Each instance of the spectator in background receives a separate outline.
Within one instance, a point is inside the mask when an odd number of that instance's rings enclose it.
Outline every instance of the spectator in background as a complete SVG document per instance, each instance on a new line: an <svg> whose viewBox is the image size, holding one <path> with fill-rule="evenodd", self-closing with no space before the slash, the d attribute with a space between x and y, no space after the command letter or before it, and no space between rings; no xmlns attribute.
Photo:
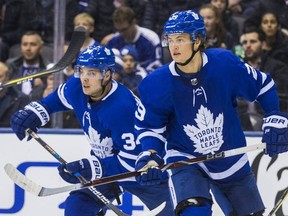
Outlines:
<svg viewBox="0 0 288 216"><path fill-rule="evenodd" d="M261 20L260 27L263 32L265 36L265 38L262 49L270 56L283 62L287 65L288 65L288 36L281 31L281 26L279 22L279 20L276 14L271 12L268 12L263 14Z"/></svg>
<svg viewBox="0 0 288 216"><path fill-rule="evenodd" d="M81 52L88 47L92 45L99 45L99 42L96 41L92 36L92 35L94 31L94 26L95 22L93 17L89 14L85 12L81 13L80 13L75 16L73 21L74 25L74 28L76 28L80 26L84 27L86 30L85 35L85 39L80 51ZM70 76L74 74L75 59L70 66L66 67L66 68L64 71L65 76L65 80L67 80ZM65 45L64 48L65 52L67 51L68 45Z"/></svg>
<svg viewBox="0 0 288 216"><path fill-rule="evenodd" d="M28 96L19 91L13 86L12 87L4 88L5 89L0 89L0 127L10 127L10 118L14 112L18 110L23 108L30 100ZM9 71L7 66L4 62L0 62L0 84L9 80Z"/></svg>
<svg viewBox="0 0 288 216"><path fill-rule="evenodd" d="M142 26L144 21L144 15L147 2L147 0L136 0L138 1L132 0L118 0L118 1L122 2L122 6L127 6L131 8L134 12L136 16L136 18L138 25ZM114 0L114 2L117 1L117 0Z"/></svg>
<svg viewBox="0 0 288 216"><path fill-rule="evenodd" d="M139 96L137 89L139 84L147 75L147 73L144 68L143 68L138 64L138 60L139 56L137 51L133 46L129 45L127 45L120 50L120 53L122 57L123 64L123 68L122 83L132 91L135 95Z"/></svg>
<svg viewBox="0 0 288 216"><path fill-rule="evenodd" d="M113 74L112 73L112 78L117 81L123 84L123 61L119 50L115 48L112 48L112 50L115 56L115 70Z"/></svg>
<svg viewBox="0 0 288 216"><path fill-rule="evenodd" d="M233 49L234 45L233 37L231 33L226 30L223 24L220 11L213 5L211 4L206 4L201 6L199 10L199 14L203 17L205 25L207 35L206 36L206 44L205 44L207 48L223 48L231 50Z"/></svg>
<svg viewBox="0 0 288 216"><path fill-rule="evenodd" d="M89 13L94 18L95 22L95 30L92 36L97 41L101 42L104 37L111 34L115 32L115 28L114 30L113 25L112 17L114 10L122 6L128 6L132 8L136 13L137 14L136 18L139 22L140 24L143 16L142 14L144 11L146 0L136 0L138 1L132 0L90 0L87 7L85 8L85 12ZM105 45L106 43L105 42L101 43L101 44Z"/></svg>
<svg viewBox="0 0 288 216"><path fill-rule="evenodd" d="M247 29L242 35L240 42L243 48L245 57L244 56L244 61L253 67L262 71L270 74L276 84L278 94L280 103L280 112L288 112L287 106L288 100L287 94L288 84L288 67L282 62L272 58L268 56L263 52L262 47L264 40L264 35L259 30L254 28ZM243 130L261 130L263 115L263 111L257 102L250 102L243 100L238 100L238 113L239 113Z"/></svg>
<svg viewBox="0 0 288 216"><path fill-rule="evenodd" d="M46 67L50 62L41 55L43 45L43 41L41 37L37 32L33 31L29 31L24 34L21 39L21 55L15 58L11 58L6 61L7 65L8 65L11 76L10 78L13 79L25 76L36 73L42 70L46 69ZM41 78L36 78L31 81L24 82L16 87L27 95L35 100L42 98L43 88L46 84L46 76Z"/></svg>
<svg viewBox="0 0 288 216"><path fill-rule="evenodd" d="M260 21L263 14L267 12L272 12L278 16L279 22L280 24L281 22L281 28L284 29L288 30L288 1L286 0L272 0L274 1L268 0L257 0L258 4L256 6L254 13L250 14L245 23L245 26L258 26Z"/></svg>
<svg viewBox="0 0 288 216"><path fill-rule="evenodd" d="M238 43L240 34L239 31L240 24L239 24L237 19L235 19L234 15L231 10L228 9L228 0L211 0L210 3L220 10L221 15L223 24L225 29L231 33L233 37L233 43L236 44Z"/></svg>
<svg viewBox="0 0 288 216"><path fill-rule="evenodd" d="M85 40L81 48L81 52L89 46L95 44L96 46L99 45L99 42L95 40L92 36L94 29L95 22L93 17L89 14L85 12L78 14L74 17L74 28L80 27L81 26L85 28L86 29Z"/></svg>
<svg viewBox="0 0 288 216"><path fill-rule="evenodd" d="M133 45L137 51L139 55L139 63L147 72L151 72L158 67L162 65L162 49L160 45L160 39L158 35L153 31L149 29L138 26L136 21L136 17L134 11L129 7L124 6L116 9L113 14L113 22L114 26L117 31L108 42L107 46L111 48L115 48L121 50L124 46L129 45Z"/></svg>

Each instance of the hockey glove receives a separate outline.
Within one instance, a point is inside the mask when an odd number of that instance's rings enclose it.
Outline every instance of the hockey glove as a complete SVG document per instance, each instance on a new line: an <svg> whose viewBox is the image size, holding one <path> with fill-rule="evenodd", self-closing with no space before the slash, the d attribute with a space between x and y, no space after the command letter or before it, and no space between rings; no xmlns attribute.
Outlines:
<svg viewBox="0 0 288 216"><path fill-rule="evenodd" d="M77 177L78 176L80 175L89 181L97 178L101 178L103 175L103 170L101 162L101 161L102 160L95 156L91 156L91 157L83 159L68 163L66 165L62 164L58 167L59 174L62 178L64 180L69 183L73 184L78 183L80 182Z"/></svg>
<svg viewBox="0 0 288 216"><path fill-rule="evenodd" d="M144 185L151 185L160 184L162 179L162 171L157 167L164 164L164 160L156 153L155 152L153 153L149 151L144 151L139 154L136 161L135 167L136 171L138 171L142 172L141 175L136 176L136 180L139 184Z"/></svg>
<svg viewBox="0 0 288 216"><path fill-rule="evenodd" d="M29 127L32 131L37 132L40 127L43 126L48 123L49 119L50 121L49 113L45 107L41 104L37 102L32 102L25 106L23 110L20 110L16 112L11 116L10 123L12 129L20 140L24 139L26 135L25 132ZM28 141L33 137L29 136L27 140Z"/></svg>
<svg viewBox="0 0 288 216"><path fill-rule="evenodd" d="M280 153L287 152L288 150L288 115L277 111L278 112L273 112L266 116L264 119L262 127L263 133L262 142L266 142L266 147L265 154L267 154L271 157L275 156L275 155Z"/></svg>

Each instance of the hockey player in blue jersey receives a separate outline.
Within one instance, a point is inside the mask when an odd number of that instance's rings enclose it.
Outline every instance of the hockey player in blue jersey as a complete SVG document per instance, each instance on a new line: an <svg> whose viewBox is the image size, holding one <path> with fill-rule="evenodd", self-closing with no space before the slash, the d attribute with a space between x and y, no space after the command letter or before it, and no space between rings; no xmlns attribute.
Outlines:
<svg viewBox="0 0 288 216"><path fill-rule="evenodd" d="M138 135L137 142L141 143L143 150L136 162L136 171L146 171L136 178L143 186L161 180L161 170L153 167L164 164L161 154L165 151L165 159L168 163L245 146L246 142L236 110L236 98L243 97L250 101L258 100L266 114L263 123L263 140L267 145L265 153L272 157L288 150L287 114L279 112L279 103L274 82L269 75L255 69L239 60L232 52L222 49L205 49L204 44L206 32L203 19L196 11L188 10L173 13L165 24L162 45L167 46L173 59L171 63L155 70L141 82L138 88L141 100L136 115L136 130ZM246 154L181 167L169 170L169 187L176 215L187 216L212 216L212 198L209 191L211 190L225 215L244 216L252 215L257 216L262 216L265 208L261 198Z"/></svg>
<svg viewBox="0 0 288 216"><path fill-rule="evenodd" d="M115 81L111 79L115 64L115 56L111 49L106 47L92 45L82 52L78 57L75 69L75 76L65 83L61 84L54 92L41 100L32 102L24 107L24 109L14 113L11 119L11 126L17 137L21 140L25 138L25 131L29 128L36 132L39 128L47 123L51 113L73 109L81 125L91 147L91 157L68 163L67 165L60 165L58 168L60 176L66 181L70 183L79 183L78 179L74 176L66 172L65 169L73 173L78 172L88 180L94 179L126 172L133 171L137 156L141 151L141 145L136 145L134 133L134 114L136 110L139 99L132 94L130 90ZM167 180L156 186L147 186L143 187L138 184L134 177L120 182L96 187L99 192L112 201L124 191L130 192L138 197L150 209L154 209L166 200L166 207L159 215L165 216L169 215L173 215L173 210L171 205ZM93 194L87 189L71 192L66 201L65 206L65 216L94 216L106 206Z"/></svg>

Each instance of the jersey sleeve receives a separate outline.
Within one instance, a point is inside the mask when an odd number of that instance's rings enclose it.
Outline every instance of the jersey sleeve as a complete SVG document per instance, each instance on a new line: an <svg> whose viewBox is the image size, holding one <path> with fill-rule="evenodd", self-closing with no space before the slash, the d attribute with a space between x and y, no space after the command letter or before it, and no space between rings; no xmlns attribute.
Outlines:
<svg viewBox="0 0 288 216"><path fill-rule="evenodd" d="M135 114L136 116L136 126L135 126L137 138L137 143L141 143L143 150L155 149L160 155L163 152L166 140L166 125L171 114L172 105L171 101L171 97L167 91L165 87L166 81L162 81L163 86L158 82L159 80L158 78L154 79L149 76L143 80L139 86L138 90L140 95L141 101L139 100L138 104L138 108ZM150 74L153 76L156 74Z"/></svg>
<svg viewBox="0 0 288 216"><path fill-rule="evenodd" d="M60 84L58 88L53 92L46 97L41 100L41 103L44 103L51 111L51 113L53 113L61 111L65 111L71 109L73 109L72 105L70 103L70 97L73 96L73 90L74 92L76 85L77 87L77 81L80 82L79 79L72 77L72 78L67 81L67 82Z"/></svg>
<svg viewBox="0 0 288 216"><path fill-rule="evenodd" d="M249 101L253 101L257 100L261 105L265 113L269 113L273 111L279 111L279 101L276 89L275 83L271 76L267 73L262 72L254 68L248 64L241 61L237 56L231 55L229 60L226 62L231 62L231 79L234 84L235 88L233 88L233 92L237 98L241 97L246 99Z"/></svg>

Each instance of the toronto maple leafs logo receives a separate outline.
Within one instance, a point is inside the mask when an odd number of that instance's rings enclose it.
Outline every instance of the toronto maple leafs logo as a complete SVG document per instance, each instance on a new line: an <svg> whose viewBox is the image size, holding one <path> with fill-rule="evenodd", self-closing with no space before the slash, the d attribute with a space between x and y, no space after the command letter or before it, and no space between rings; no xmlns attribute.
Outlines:
<svg viewBox="0 0 288 216"><path fill-rule="evenodd" d="M216 151L220 149L220 148L223 143L223 132L222 134L223 128L223 113L220 113L216 118L214 122L213 114L205 107L201 105L201 106L196 115L196 117L195 121L197 124L197 126L187 124L186 127L184 124L184 130L189 137L194 143L195 151L196 152L204 154L213 153Z"/></svg>
<svg viewBox="0 0 288 216"><path fill-rule="evenodd" d="M101 134L96 130L92 127L91 122L90 114L89 112L85 112L83 116L83 124L85 128L88 128L87 132L85 129L84 133L89 142L92 149L95 155L101 158L105 158L113 155L112 151L113 149L113 142L111 137L106 137L101 139Z"/></svg>

